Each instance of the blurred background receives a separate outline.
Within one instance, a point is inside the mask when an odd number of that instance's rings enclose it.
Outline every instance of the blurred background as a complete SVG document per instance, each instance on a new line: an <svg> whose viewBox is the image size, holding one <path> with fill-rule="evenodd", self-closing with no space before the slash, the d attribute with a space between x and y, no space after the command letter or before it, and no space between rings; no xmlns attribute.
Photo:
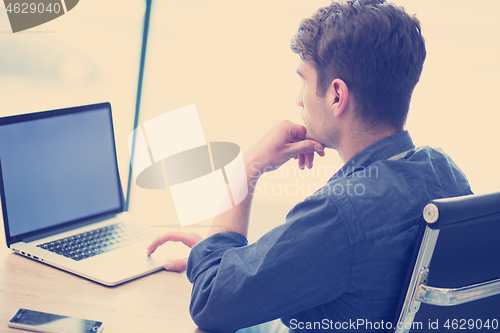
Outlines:
<svg viewBox="0 0 500 333"><path fill-rule="evenodd" d="M300 109L295 103L300 89L300 80L296 73L299 57L290 51L289 43L303 17L311 16L316 9L329 4L330 0L253 0L154 0L152 4L139 118L139 124L166 112L195 103L207 141L226 141L236 143L245 151L279 120L287 119L301 124ZM128 189L129 161L127 137L133 129L146 2L142 0L81 0L73 10L55 20L23 32L12 34L4 7L0 4L0 116L10 115L106 101L112 104L120 171L125 193ZM465 1L459 0L395 0L393 2L420 19L427 48L427 57L420 82L414 92L407 127L416 145L427 145L444 149L468 176L474 192L500 191L498 147L500 142L498 97L500 70L500 2L496 0ZM251 219L250 240L254 240L271 228L282 223L288 210L323 185L343 164L335 151L329 149L325 158L316 158L314 169L299 171L293 159L278 171L263 175L257 189ZM144 190L131 183L129 210L146 224L167 227L179 227L176 213L168 190ZM203 235L208 221L191 226Z"/></svg>

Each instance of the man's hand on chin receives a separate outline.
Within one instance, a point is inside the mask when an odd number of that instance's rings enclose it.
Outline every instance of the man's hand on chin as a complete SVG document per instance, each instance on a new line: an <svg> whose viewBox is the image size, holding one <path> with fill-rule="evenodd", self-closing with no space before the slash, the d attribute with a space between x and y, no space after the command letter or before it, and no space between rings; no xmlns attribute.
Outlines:
<svg viewBox="0 0 500 333"><path fill-rule="evenodd" d="M292 158L298 159L298 164L300 169L309 168L313 167L314 152L321 156L325 156L324 145L312 139L307 138L307 132L306 127L286 120L280 122L271 129L246 155L245 161L247 165L247 169L252 177L258 177L265 172L271 171L276 169Z"/></svg>

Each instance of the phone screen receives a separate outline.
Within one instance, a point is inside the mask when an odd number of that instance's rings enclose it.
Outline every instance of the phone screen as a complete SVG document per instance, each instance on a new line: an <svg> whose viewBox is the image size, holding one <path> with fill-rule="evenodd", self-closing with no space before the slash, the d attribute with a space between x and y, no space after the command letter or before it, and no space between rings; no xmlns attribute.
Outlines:
<svg viewBox="0 0 500 333"><path fill-rule="evenodd" d="M95 321L78 318L59 315L35 311L24 309L20 309L9 323L11 327L24 328L31 330L43 332L53 332L76 333L89 333L100 332L102 327L102 322Z"/></svg>

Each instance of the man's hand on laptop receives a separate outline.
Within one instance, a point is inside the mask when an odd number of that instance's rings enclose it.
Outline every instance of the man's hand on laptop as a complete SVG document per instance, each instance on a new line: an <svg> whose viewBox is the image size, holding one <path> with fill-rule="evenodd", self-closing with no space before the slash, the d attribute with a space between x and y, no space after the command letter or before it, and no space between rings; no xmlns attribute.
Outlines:
<svg viewBox="0 0 500 333"><path fill-rule="evenodd" d="M306 138L306 127L286 120L280 122L271 129L246 155L246 159L250 165L250 171L252 176L257 178L265 172L272 171L277 169L291 158L298 159L299 169L312 168L315 151L320 156L325 156L324 145L314 140Z"/></svg>
<svg viewBox="0 0 500 333"><path fill-rule="evenodd" d="M181 242L191 248L204 238L195 233L169 232L157 238L151 243L147 249L148 256L152 254L158 247L168 241ZM174 260L167 262L164 266L165 270L171 271L175 271L180 272L186 270L188 258L183 259Z"/></svg>

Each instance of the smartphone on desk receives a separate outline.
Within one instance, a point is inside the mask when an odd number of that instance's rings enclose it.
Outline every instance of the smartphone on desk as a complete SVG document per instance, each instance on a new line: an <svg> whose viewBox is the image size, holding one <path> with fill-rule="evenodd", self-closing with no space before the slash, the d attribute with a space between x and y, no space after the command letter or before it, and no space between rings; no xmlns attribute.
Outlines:
<svg viewBox="0 0 500 333"><path fill-rule="evenodd" d="M51 333L100 333L103 329L103 323L99 321L88 320L74 317L65 316L42 312L24 309L20 309L9 322L9 327L27 330L36 332Z"/></svg>

